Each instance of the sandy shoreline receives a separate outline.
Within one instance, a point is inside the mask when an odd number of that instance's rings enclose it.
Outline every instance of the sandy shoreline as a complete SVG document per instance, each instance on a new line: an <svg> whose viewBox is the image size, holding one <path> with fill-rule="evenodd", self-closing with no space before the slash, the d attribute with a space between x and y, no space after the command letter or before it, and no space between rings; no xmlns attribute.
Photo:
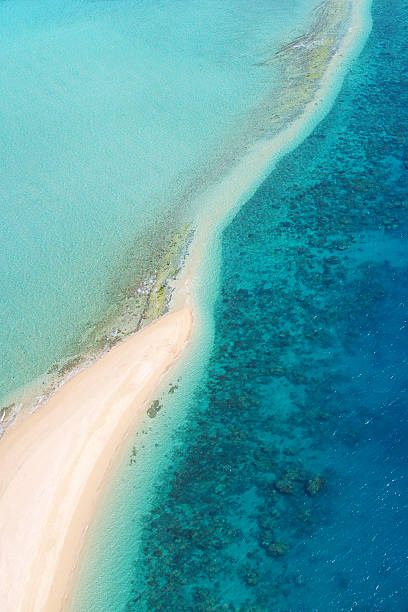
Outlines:
<svg viewBox="0 0 408 612"><path fill-rule="evenodd" d="M0 577L0 593L1 609L5 612L46 611L55 612L61 609L85 530L94 508L104 479L126 435L144 414L146 401L150 399L161 378L180 355L191 334L193 318L189 308L184 307L166 315L117 346L99 360L69 380L35 414L23 416L7 430L0 443Z"/></svg>

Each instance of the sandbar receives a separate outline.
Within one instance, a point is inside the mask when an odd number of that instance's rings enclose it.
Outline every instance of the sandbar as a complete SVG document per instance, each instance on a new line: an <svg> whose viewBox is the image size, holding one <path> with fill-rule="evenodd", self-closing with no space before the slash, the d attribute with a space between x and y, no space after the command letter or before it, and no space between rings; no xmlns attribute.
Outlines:
<svg viewBox="0 0 408 612"><path fill-rule="evenodd" d="M32 414L21 416L6 432L0 442L0 599L2 612L56 612L62 609L67 590L80 550L82 540L104 482L128 432L137 426L146 410L146 402L151 399L162 377L182 352L191 334L193 318L190 308L185 307L167 314L112 349L97 361L74 376L58 389L52 397Z"/></svg>

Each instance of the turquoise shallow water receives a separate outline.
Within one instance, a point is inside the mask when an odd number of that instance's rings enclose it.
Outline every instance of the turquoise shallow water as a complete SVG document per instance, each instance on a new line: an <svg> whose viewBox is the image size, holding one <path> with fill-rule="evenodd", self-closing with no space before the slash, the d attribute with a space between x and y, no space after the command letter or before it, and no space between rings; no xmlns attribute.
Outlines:
<svg viewBox="0 0 408 612"><path fill-rule="evenodd" d="M141 517L138 463L131 460L123 474L122 516L105 505L105 542L119 552L112 567L113 550L105 549L94 563L92 579L84 577L82 588L92 594L78 610L96 609L92 602L105 602L108 610L224 610L247 612L406 611L408 598L407 515L407 277L408 186L407 1L401 0L388 4L373 0L373 34L354 65L330 114L304 143L284 159L223 233L220 290L215 309L215 335L210 361L193 397L173 394L169 408L159 413L137 449L143 462L147 448L156 446L157 482ZM161 453L162 436L173 429L172 443ZM133 558L132 589L119 570L127 572ZM177 426L177 410L187 412L187 419Z"/></svg>
<svg viewBox="0 0 408 612"><path fill-rule="evenodd" d="M90 341L95 325L121 297L125 285L152 272L150 261L171 230L195 218L193 195L207 185L241 143L255 138L250 129L251 116L276 82L276 69L255 65L295 32L315 3L310 0L293 0L289 3L262 1L254 5L246 0L196 2L98 1L42 1L6 0L0 3L0 55L4 73L1 80L2 119L0 180L1 184L0 266L1 332L0 398L46 372L58 360L78 354Z"/></svg>

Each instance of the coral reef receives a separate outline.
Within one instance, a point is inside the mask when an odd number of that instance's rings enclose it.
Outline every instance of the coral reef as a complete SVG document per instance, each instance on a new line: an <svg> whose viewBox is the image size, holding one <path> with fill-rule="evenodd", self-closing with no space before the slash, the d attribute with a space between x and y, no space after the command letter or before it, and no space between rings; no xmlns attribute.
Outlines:
<svg viewBox="0 0 408 612"><path fill-rule="evenodd" d="M314 496L321 492L324 488L326 483L324 478L323 477L319 475L315 475L306 482L305 489L307 494L311 496Z"/></svg>
<svg viewBox="0 0 408 612"><path fill-rule="evenodd" d="M316 560L312 552L299 568L301 548L325 531L340 501L341 480L336 452L344 456L370 442L365 428L367 408L361 402L354 360L360 348L380 325L395 286L404 286L408 272L404 258L397 253L408 233L407 164L407 92L396 77L405 71L398 45L390 52L389 37L369 42L364 68L350 75L333 111L306 142L284 160L226 230L223 239L222 289L215 310L216 336L207 374L188 409L186 424L177 431L175 449L169 458L169 468L162 474L149 515L145 517L142 536L143 556L135 566L134 587L128 610L158 610L301 611L320 608L306 571ZM347 579L333 566L323 568L330 577L324 585L335 601L344 601ZM311 64L332 50L314 47L308 57ZM377 609L373 603L361 605L365 609Z"/></svg>

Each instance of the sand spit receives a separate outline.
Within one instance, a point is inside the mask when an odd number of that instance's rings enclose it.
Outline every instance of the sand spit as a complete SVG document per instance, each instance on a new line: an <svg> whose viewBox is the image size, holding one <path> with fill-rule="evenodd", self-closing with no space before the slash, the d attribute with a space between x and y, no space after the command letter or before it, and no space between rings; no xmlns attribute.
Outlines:
<svg viewBox="0 0 408 612"><path fill-rule="evenodd" d="M187 306L166 315L117 346L99 360L69 380L34 414L22 417L8 429L0 443L0 599L2 612L55 612L61 609L68 584L79 553L82 538L95 506L103 482L126 434L135 426L145 412L145 405L164 374L179 356L191 334L193 316Z"/></svg>

